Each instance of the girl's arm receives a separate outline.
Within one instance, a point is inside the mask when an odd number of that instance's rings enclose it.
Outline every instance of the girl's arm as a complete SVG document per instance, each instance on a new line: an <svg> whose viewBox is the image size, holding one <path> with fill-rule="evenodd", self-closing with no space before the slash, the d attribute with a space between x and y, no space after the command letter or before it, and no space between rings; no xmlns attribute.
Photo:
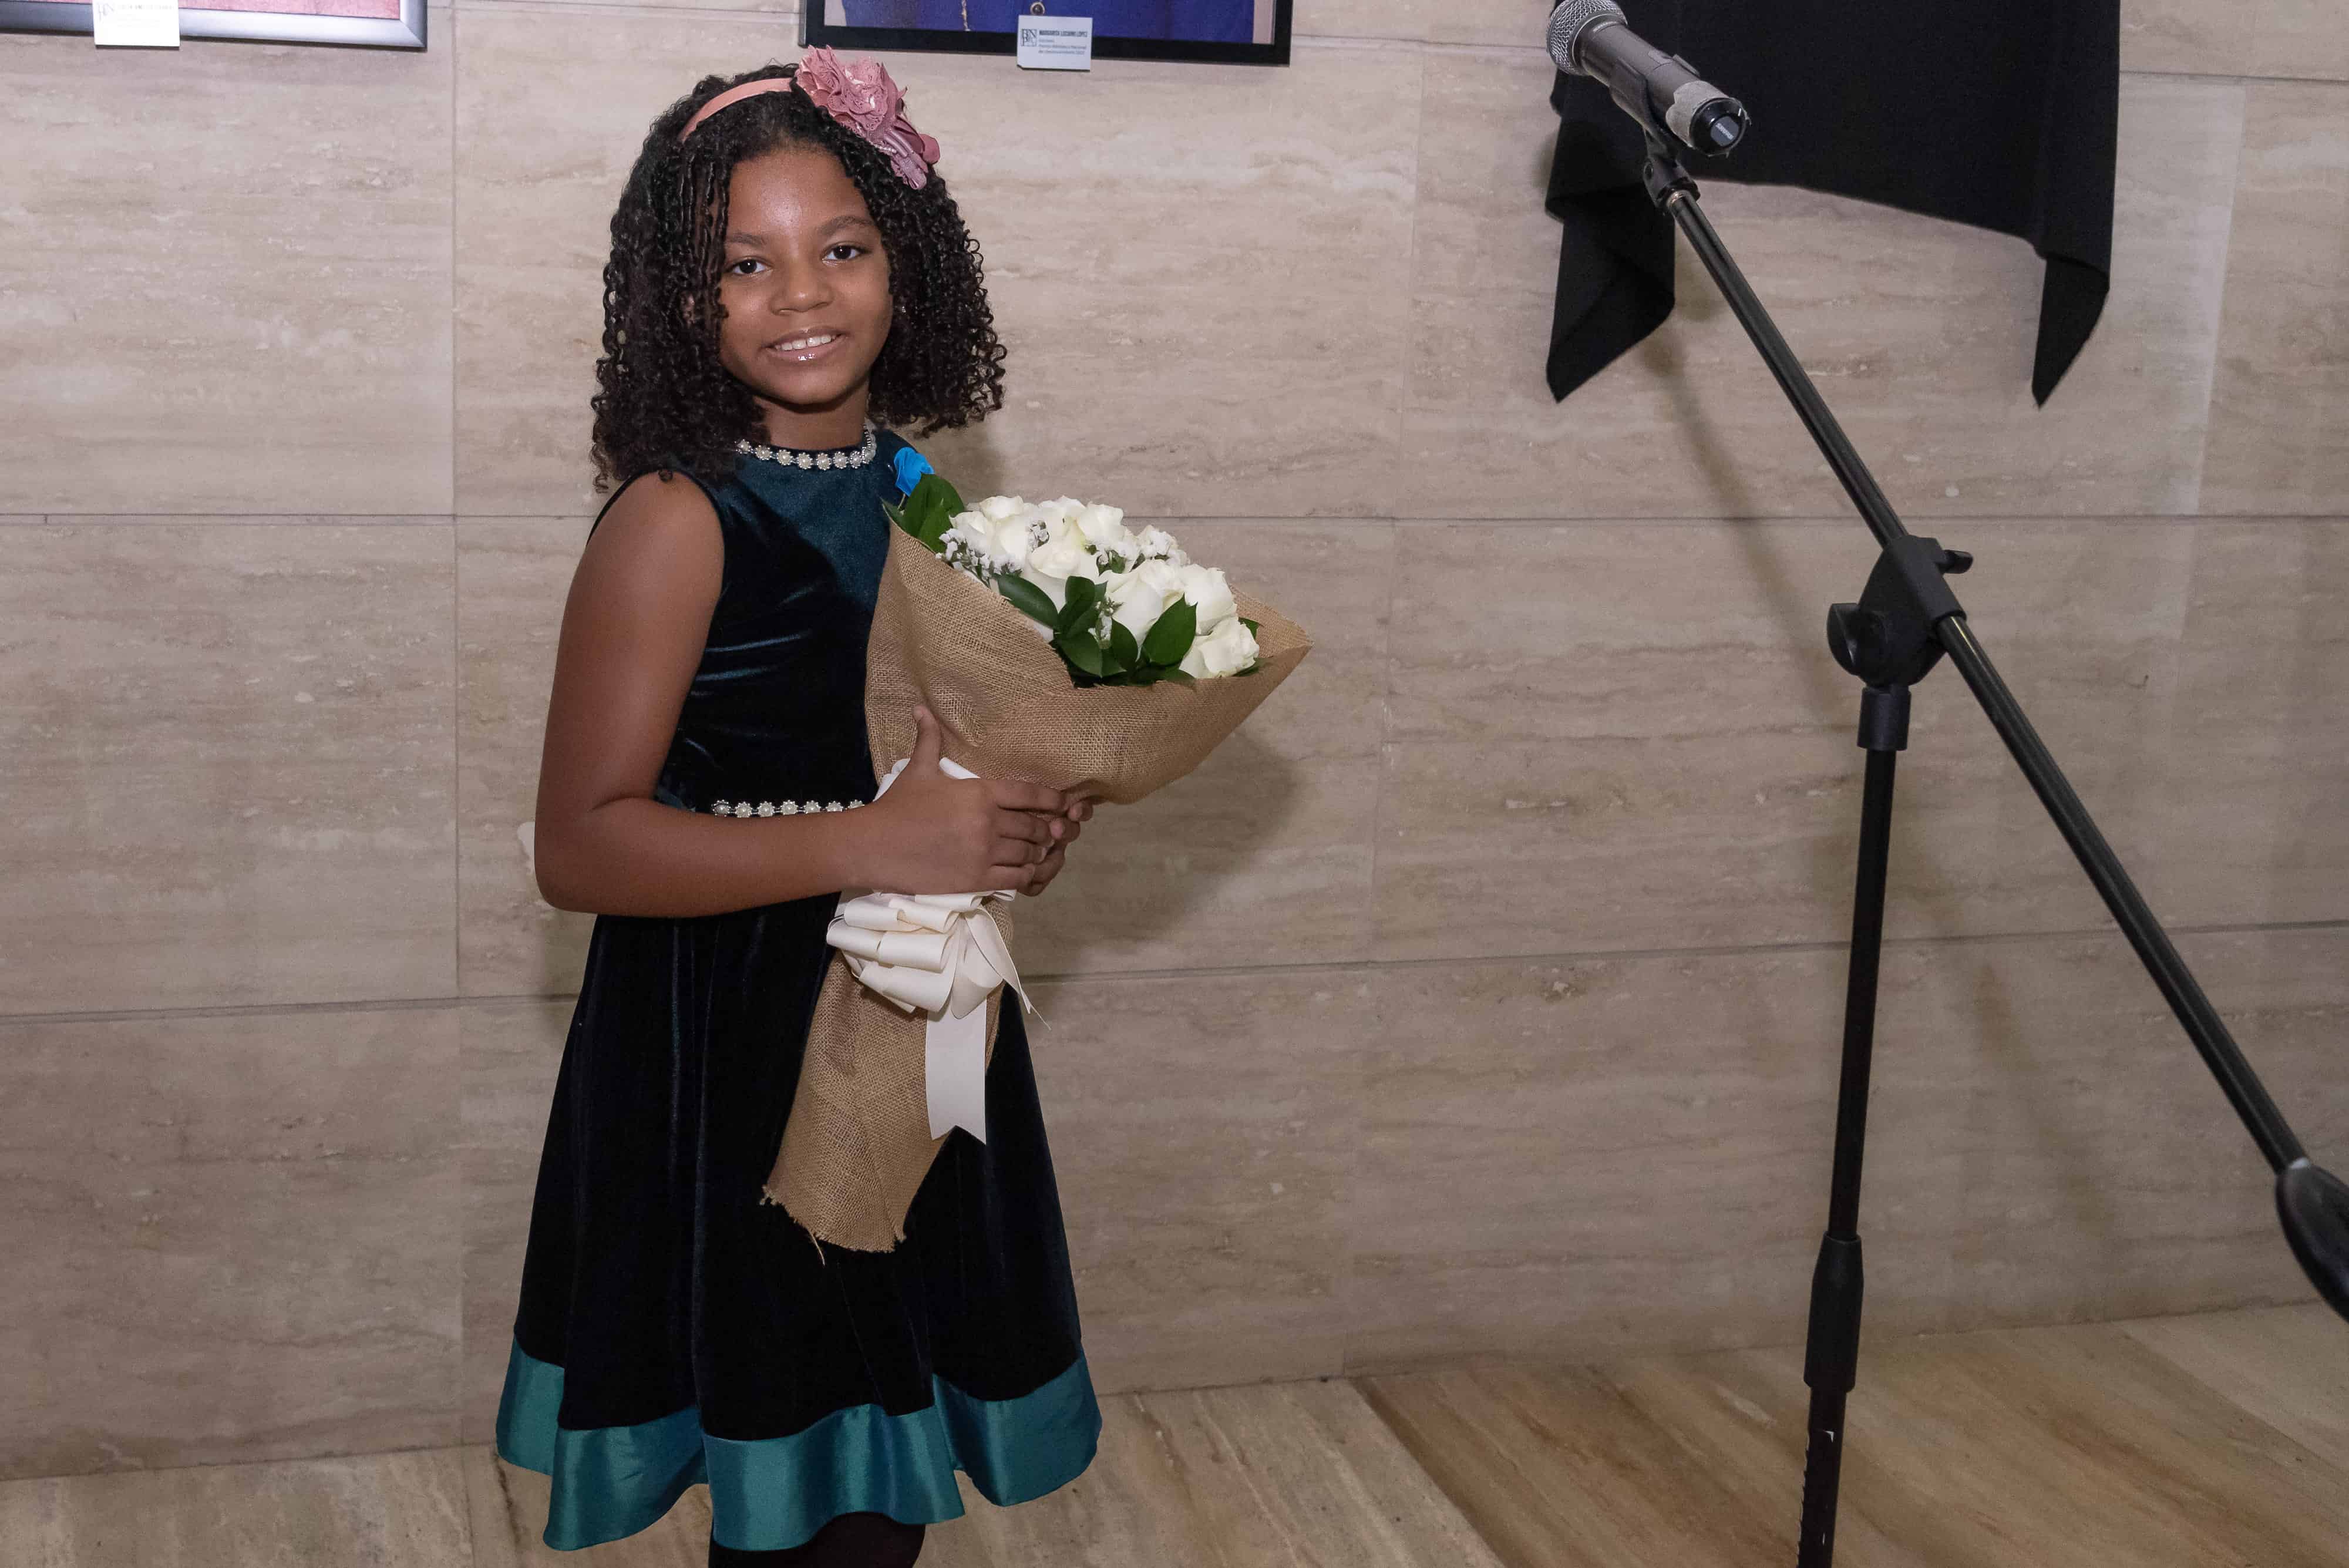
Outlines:
<svg viewBox="0 0 2349 1568"><path fill-rule="evenodd" d="M1051 852L1078 831L1061 793L1018 782L952 780L936 768L936 728L925 713L915 761L884 799L854 812L746 821L675 808L650 798L704 645L722 578L723 542L715 511L700 489L686 477L647 474L629 483L589 536L564 608L538 789L534 852L541 893L556 909L619 915L688 917L750 908L854 887L899 891L1027 890L1059 868Z"/></svg>

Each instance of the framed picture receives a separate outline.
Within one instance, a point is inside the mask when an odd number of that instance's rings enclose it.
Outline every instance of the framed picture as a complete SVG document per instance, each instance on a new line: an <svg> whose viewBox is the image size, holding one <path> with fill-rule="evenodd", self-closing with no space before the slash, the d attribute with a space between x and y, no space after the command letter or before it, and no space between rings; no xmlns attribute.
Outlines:
<svg viewBox="0 0 2349 1568"><path fill-rule="evenodd" d="M179 13L181 36L368 47L420 50L426 47L426 0L214 0L206 7L182 7ZM92 5L81 0L0 0L0 31L30 31L90 34L93 30Z"/></svg>
<svg viewBox="0 0 2349 1568"><path fill-rule="evenodd" d="M856 50L924 50L947 52L1015 54L1017 19L1029 16L1092 17L1094 57L1284 65L1289 64L1292 0L803 0L802 43Z"/></svg>

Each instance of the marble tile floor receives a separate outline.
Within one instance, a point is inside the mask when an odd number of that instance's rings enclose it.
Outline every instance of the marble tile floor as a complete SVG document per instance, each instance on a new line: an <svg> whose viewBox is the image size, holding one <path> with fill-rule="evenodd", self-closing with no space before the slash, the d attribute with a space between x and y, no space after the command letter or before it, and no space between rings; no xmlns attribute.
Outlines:
<svg viewBox="0 0 2349 1568"><path fill-rule="evenodd" d="M1100 1458L1081 1480L1037 1503L997 1511L964 1486L968 1515L931 1531L925 1568L1098 1568L1139 1563L1232 1568L1728 1568L1791 1563L1805 1423L1797 1348L1639 1359L1583 1367L1519 1363L1110 1398ZM2313 1304L2117 1324L1975 1333L1870 1345L1851 1416L1837 1560L1848 1568L2019 1568L2023 1565L2339 1565L2349 1533L2349 1326ZM697 1488L653 1531L578 1555L540 1547L545 1482L476 1447L0 1482L0 1561L14 1568L515 1568L567 1561L624 1568L700 1568L708 1527L707 1493Z"/></svg>

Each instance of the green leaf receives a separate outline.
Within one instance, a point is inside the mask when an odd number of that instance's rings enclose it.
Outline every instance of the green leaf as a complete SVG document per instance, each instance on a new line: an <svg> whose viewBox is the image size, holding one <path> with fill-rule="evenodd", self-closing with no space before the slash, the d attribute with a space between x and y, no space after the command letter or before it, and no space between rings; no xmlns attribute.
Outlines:
<svg viewBox="0 0 2349 1568"><path fill-rule="evenodd" d="M1133 670L1105 679L1102 683L1144 687L1164 682L1195 685L1193 678L1174 667L1154 665L1145 662Z"/></svg>
<svg viewBox="0 0 2349 1568"><path fill-rule="evenodd" d="M942 516L949 518L966 509L961 499L952 485L934 472L923 476L908 497L906 508L919 523L926 524L934 517Z"/></svg>
<svg viewBox="0 0 2349 1568"><path fill-rule="evenodd" d="M1079 670L1098 680L1106 673L1100 644L1088 634L1056 639L1054 645L1068 661Z"/></svg>
<svg viewBox="0 0 2349 1568"><path fill-rule="evenodd" d="M1144 664L1141 649L1130 629L1122 623L1112 621L1108 647L1108 663L1120 670L1133 670Z"/></svg>
<svg viewBox="0 0 2349 1568"><path fill-rule="evenodd" d="M965 509L958 494L950 484L933 472L922 477L901 508L884 505L892 522L935 553L939 551L953 517Z"/></svg>
<svg viewBox="0 0 2349 1568"><path fill-rule="evenodd" d="M1151 664L1176 667L1189 651L1196 635L1195 610L1187 599L1181 599L1166 609L1150 629L1143 643L1143 653Z"/></svg>
<svg viewBox="0 0 2349 1568"><path fill-rule="evenodd" d="M964 500L955 487L942 476L934 472L926 474L916 483L915 494L918 495L925 490L930 490L937 496L940 510L949 517L968 509Z"/></svg>
<svg viewBox="0 0 2349 1568"><path fill-rule="evenodd" d="M909 535L919 539L921 531L910 502L901 504L884 504L885 514L893 524Z"/></svg>
<svg viewBox="0 0 2349 1568"><path fill-rule="evenodd" d="M1073 577L1068 580L1065 602L1054 625L1055 637L1071 635L1090 628L1099 601L1100 590L1097 583L1083 577Z"/></svg>
<svg viewBox="0 0 2349 1568"><path fill-rule="evenodd" d="M1005 598L1024 614L1049 628L1055 628L1060 613L1044 591L1022 577L1012 574L995 579L995 585Z"/></svg>
<svg viewBox="0 0 2349 1568"><path fill-rule="evenodd" d="M1242 624L1247 628L1252 637L1260 635L1261 628L1259 622L1244 617L1240 618Z"/></svg>

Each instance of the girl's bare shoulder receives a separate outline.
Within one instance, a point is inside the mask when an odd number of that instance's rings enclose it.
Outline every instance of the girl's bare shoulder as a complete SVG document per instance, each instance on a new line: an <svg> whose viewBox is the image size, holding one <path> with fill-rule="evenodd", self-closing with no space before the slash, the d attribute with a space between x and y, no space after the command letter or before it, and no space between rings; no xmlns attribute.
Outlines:
<svg viewBox="0 0 2349 1568"><path fill-rule="evenodd" d="M724 565L724 540L716 507L701 485L682 471L644 472L625 483L593 525L581 561L581 574L670 596L718 597Z"/></svg>
<svg viewBox="0 0 2349 1568"><path fill-rule="evenodd" d="M654 532L717 533L718 524L716 507L701 484L682 470L647 470L624 483L591 526L590 540L613 528L633 533Z"/></svg>

